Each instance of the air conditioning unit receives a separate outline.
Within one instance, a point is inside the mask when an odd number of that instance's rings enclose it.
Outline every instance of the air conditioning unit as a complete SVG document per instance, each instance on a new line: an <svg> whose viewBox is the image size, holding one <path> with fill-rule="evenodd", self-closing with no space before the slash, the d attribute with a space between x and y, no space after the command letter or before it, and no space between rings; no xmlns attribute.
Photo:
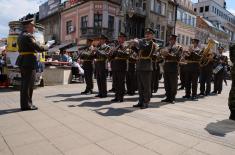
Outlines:
<svg viewBox="0 0 235 155"><path fill-rule="evenodd" d="M69 31L69 33L71 33L75 31L75 27L74 26L70 26Z"/></svg>

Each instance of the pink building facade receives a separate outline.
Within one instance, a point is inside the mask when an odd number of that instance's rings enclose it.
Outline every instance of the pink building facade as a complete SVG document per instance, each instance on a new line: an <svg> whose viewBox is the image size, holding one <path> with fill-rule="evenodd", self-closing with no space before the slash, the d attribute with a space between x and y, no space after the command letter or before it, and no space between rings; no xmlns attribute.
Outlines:
<svg viewBox="0 0 235 155"><path fill-rule="evenodd" d="M117 38L119 31L120 20L118 15L120 10L119 11L120 6L117 1L85 1L87 2L83 2L75 4L71 6L67 4L61 14L61 42L68 42L79 43L80 40L83 40L98 34L104 34L106 35L111 39Z"/></svg>

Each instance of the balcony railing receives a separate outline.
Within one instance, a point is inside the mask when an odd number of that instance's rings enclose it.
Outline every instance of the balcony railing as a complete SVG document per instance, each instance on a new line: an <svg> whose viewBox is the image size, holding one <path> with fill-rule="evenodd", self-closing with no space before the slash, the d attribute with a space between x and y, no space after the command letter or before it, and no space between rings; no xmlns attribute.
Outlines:
<svg viewBox="0 0 235 155"><path fill-rule="evenodd" d="M81 37L83 38L87 38L103 34L109 37L109 38L113 38L113 35L114 29L99 27L84 27L86 28L81 28Z"/></svg>

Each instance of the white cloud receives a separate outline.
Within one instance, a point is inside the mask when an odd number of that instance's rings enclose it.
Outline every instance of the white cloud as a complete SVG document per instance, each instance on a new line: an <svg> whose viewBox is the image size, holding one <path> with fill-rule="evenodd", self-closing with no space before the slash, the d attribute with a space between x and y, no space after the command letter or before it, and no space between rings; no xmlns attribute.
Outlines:
<svg viewBox="0 0 235 155"><path fill-rule="evenodd" d="M228 9L228 11L232 13L234 16L235 14L235 9Z"/></svg>
<svg viewBox="0 0 235 155"><path fill-rule="evenodd" d="M0 0L0 38L2 37L6 37L8 33L8 22L13 20L17 20L22 17L29 13L34 13L38 11L39 9L39 3L37 3L41 1L33 0Z"/></svg>

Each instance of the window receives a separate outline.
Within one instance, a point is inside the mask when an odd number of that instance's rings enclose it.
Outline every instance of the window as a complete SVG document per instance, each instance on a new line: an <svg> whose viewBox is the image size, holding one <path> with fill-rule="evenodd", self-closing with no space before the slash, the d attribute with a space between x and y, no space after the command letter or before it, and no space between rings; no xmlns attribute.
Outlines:
<svg viewBox="0 0 235 155"><path fill-rule="evenodd" d="M194 8L194 12L197 12L197 8Z"/></svg>
<svg viewBox="0 0 235 155"><path fill-rule="evenodd" d="M189 15L185 14L184 19L184 23L187 24L188 16Z"/></svg>
<svg viewBox="0 0 235 155"><path fill-rule="evenodd" d="M87 28L88 24L88 16L85 16L81 17L81 28Z"/></svg>
<svg viewBox="0 0 235 155"><path fill-rule="evenodd" d="M109 14L108 23L108 29L109 29L113 30L114 28L114 16L110 16Z"/></svg>
<svg viewBox="0 0 235 155"><path fill-rule="evenodd" d="M151 0L151 11L154 11L154 1L156 0Z"/></svg>
<svg viewBox="0 0 235 155"><path fill-rule="evenodd" d="M165 26L161 26L161 40L164 40L165 36Z"/></svg>
<svg viewBox="0 0 235 155"><path fill-rule="evenodd" d="M177 20L180 20L181 18L181 13L178 9L177 11Z"/></svg>
<svg viewBox="0 0 235 155"><path fill-rule="evenodd" d="M102 27L102 14L94 14L94 27Z"/></svg>
<svg viewBox="0 0 235 155"><path fill-rule="evenodd" d="M180 45L181 34L176 35L178 36L177 39L177 43L179 43Z"/></svg>
<svg viewBox="0 0 235 155"><path fill-rule="evenodd" d="M155 12L161 14L161 2L160 2L157 0L155 0Z"/></svg>
<svg viewBox="0 0 235 155"><path fill-rule="evenodd" d="M204 10L204 8L202 7L200 7L200 12L201 14Z"/></svg>
<svg viewBox="0 0 235 155"><path fill-rule="evenodd" d="M209 6L205 6L205 12L208 12L209 10Z"/></svg>
<svg viewBox="0 0 235 155"><path fill-rule="evenodd" d="M190 44L189 43L189 38L190 37L186 36L186 45Z"/></svg>
<svg viewBox="0 0 235 155"><path fill-rule="evenodd" d="M185 40L185 36L183 34L182 37L181 44L185 45L184 44Z"/></svg>
<svg viewBox="0 0 235 155"><path fill-rule="evenodd" d="M166 4L163 2L161 2L161 15L165 15L166 9Z"/></svg>
<svg viewBox="0 0 235 155"><path fill-rule="evenodd" d="M159 39L160 37L160 25L156 25L156 38Z"/></svg>
<svg viewBox="0 0 235 155"><path fill-rule="evenodd" d="M71 33L72 23L71 19L70 21L67 21L66 24L66 33L69 34Z"/></svg>
<svg viewBox="0 0 235 155"><path fill-rule="evenodd" d="M192 18L192 26L195 27L196 25L195 20L196 22L196 18Z"/></svg>
<svg viewBox="0 0 235 155"><path fill-rule="evenodd" d="M189 14L188 23L188 25L192 25L192 18Z"/></svg>

